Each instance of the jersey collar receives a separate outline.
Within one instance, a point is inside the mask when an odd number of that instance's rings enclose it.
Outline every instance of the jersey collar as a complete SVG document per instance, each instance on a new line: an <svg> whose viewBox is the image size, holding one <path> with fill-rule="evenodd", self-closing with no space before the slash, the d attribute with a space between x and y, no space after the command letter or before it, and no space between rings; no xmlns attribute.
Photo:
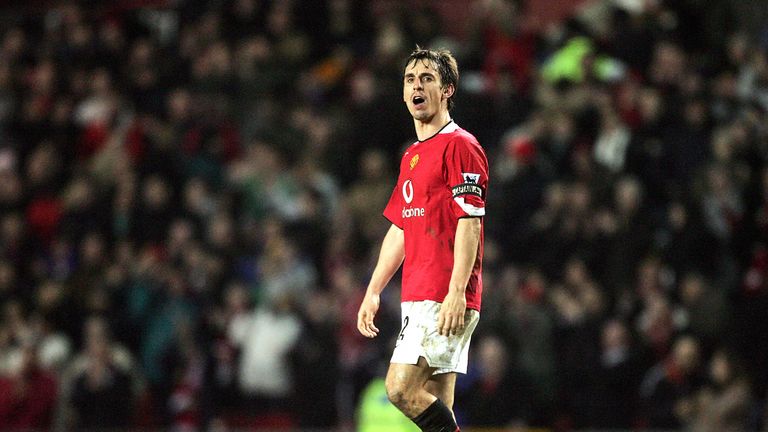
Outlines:
<svg viewBox="0 0 768 432"><path fill-rule="evenodd" d="M454 132L459 128L457 124L451 119L448 123L441 128L438 132L427 138L423 140L418 140L419 144L420 143L430 140L432 138L433 138L439 134L446 134Z"/></svg>

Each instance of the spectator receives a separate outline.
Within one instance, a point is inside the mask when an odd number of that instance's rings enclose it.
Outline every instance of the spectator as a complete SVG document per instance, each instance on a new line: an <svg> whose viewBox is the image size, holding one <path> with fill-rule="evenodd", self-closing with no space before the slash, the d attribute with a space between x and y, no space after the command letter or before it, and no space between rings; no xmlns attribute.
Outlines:
<svg viewBox="0 0 768 432"><path fill-rule="evenodd" d="M486 335L480 342L477 350L478 362L476 375L459 397L459 404L466 413L466 423L471 425L487 427L518 427L526 425L530 421L532 414L530 393L531 387L527 377L517 374L512 364L502 340L495 335Z"/></svg>
<svg viewBox="0 0 768 432"><path fill-rule="evenodd" d="M4 430L16 430L47 429L52 425L58 392L57 380L53 374L41 368L38 361L36 344L33 338L26 338L21 344L20 348L11 360L10 370L0 378L0 427Z"/></svg>
<svg viewBox="0 0 768 432"><path fill-rule="evenodd" d="M142 389L143 383L131 354L126 348L114 341L106 320L98 316L91 316L85 322L83 329L84 348L72 360L62 374L60 403L56 422L58 428L111 428L126 427L131 424L138 397Z"/></svg>
<svg viewBox="0 0 768 432"><path fill-rule="evenodd" d="M703 378L700 369L701 356L699 344L695 338L688 336L683 336L675 341L670 356L650 369L643 379L640 390L640 394L642 402L643 419L647 419L647 426L653 428L679 428L690 413L692 408L692 397L700 390L703 383Z"/></svg>
<svg viewBox="0 0 768 432"><path fill-rule="evenodd" d="M662 233L660 248L663 260L668 263L677 278L689 272L695 272L712 277L716 276L713 271L717 267L718 247L717 241L702 222L698 209L679 201L671 202L667 210L666 228Z"/></svg>
<svg viewBox="0 0 768 432"><path fill-rule="evenodd" d="M644 201L645 192L641 184L636 178L626 177L619 180L615 185L613 193L613 207L615 218L613 232L609 232L610 244L605 253L605 259L607 263L605 275L606 283L620 289L625 288L631 285L634 272L641 260L650 249L652 236L650 219Z"/></svg>
<svg viewBox="0 0 768 432"><path fill-rule="evenodd" d="M630 429L636 425L639 417L638 406L640 381L645 367L641 353L633 342L629 330L621 320L608 320L602 328L601 339L600 369L590 377L590 382L584 390L591 396L592 404L585 415L586 419L585 423L598 427L610 429L616 428Z"/></svg>
<svg viewBox="0 0 768 432"><path fill-rule="evenodd" d="M247 325L231 328L229 335L231 341L242 350L239 366L239 388L247 399L250 410L260 416L279 414L285 415L290 413L289 400L294 382L294 377L287 362L287 356L296 345L301 331L301 323L297 315L295 301L289 292L275 295L252 311Z"/></svg>
<svg viewBox="0 0 768 432"><path fill-rule="evenodd" d="M555 312L556 322L555 336L558 342L556 346L557 358L559 394L561 404L566 408L563 413L563 421L567 419L578 427L584 424L584 416L588 410L588 405L592 403L588 392L582 390L588 387L590 378L599 372L599 325L605 303L602 295L586 270L584 262L574 257L566 265L563 285L554 285L551 291L550 300Z"/></svg>
<svg viewBox="0 0 768 432"><path fill-rule="evenodd" d="M71 401L75 418L75 428L117 428L129 426L131 418L133 405L131 378L129 374L113 363L110 341L105 330L92 329L86 334L85 370L81 372L75 378L71 392Z"/></svg>
<svg viewBox="0 0 768 432"><path fill-rule="evenodd" d="M340 376L337 360L339 353L335 330L338 325L338 308L331 293L319 292L312 296L311 300L306 304L299 342L295 344L290 355L295 381L294 389L295 393L293 410L301 427L321 427L330 428L337 424L337 405L335 400L318 405L314 394L336 395Z"/></svg>
<svg viewBox="0 0 768 432"><path fill-rule="evenodd" d="M685 329L696 336L701 342L707 353L711 349L727 340L727 335L731 333L732 323L732 317L725 298L726 293L715 291L699 274L689 274L682 277L680 288L680 297L683 309L681 318L685 320Z"/></svg>
<svg viewBox="0 0 768 432"><path fill-rule="evenodd" d="M71 342L69 338L61 332L54 328L51 322L42 316L36 315L30 318L30 327L31 333L39 340L38 353L38 360L42 368L54 372L59 372L63 369L71 354Z"/></svg>
<svg viewBox="0 0 768 432"><path fill-rule="evenodd" d="M366 240L370 242L383 236L381 227L376 222L380 216L373 204L374 201L385 205L392 192L392 186L388 180L387 171L388 170L386 156L381 150L372 149L365 152L360 159L360 178L347 192L345 200L354 221L359 224L358 229Z"/></svg>
<svg viewBox="0 0 768 432"><path fill-rule="evenodd" d="M251 302L247 288L243 282L238 280L228 283L222 294L223 300L223 307L215 309L210 319L212 323L212 347L208 361L207 380L207 393L204 397L209 405L208 409L215 414L227 414L236 409L241 396L238 387L238 348L234 341L230 338L228 334L245 334L250 324L250 316Z"/></svg>
<svg viewBox="0 0 768 432"><path fill-rule="evenodd" d="M748 430L749 412L752 406L749 385L738 362L732 353L726 350L720 349L714 353L709 363L709 383L697 394L693 396L692 408L687 417L691 428L698 431L739 431Z"/></svg>

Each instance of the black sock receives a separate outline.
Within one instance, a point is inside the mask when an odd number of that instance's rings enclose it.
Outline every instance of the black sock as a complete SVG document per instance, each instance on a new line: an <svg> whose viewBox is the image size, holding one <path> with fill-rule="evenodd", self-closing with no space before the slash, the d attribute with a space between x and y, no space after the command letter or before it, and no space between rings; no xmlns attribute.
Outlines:
<svg viewBox="0 0 768 432"><path fill-rule="evenodd" d="M440 399L436 399L428 408L411 420L425 432L456 432L458 428L451 412L448 408Z"/></svg>

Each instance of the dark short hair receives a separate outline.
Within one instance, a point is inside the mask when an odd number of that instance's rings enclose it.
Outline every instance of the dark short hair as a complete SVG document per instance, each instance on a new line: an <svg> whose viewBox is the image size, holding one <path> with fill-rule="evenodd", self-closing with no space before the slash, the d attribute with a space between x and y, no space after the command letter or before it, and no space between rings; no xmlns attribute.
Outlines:
<svg viewBox="0 0 768 432"><path fill-rule="evenodd" d="M422 48L417 45L415 50L410 54L405 63L405 67L417 60L427 60L435 64L439 73L442 87L444 88L450 85L454 85L454 94L448 100L448 109L451 110L455 104L453 97L458 86L459 75L457 62L454 56L446 49L431 50Z"/></svg>

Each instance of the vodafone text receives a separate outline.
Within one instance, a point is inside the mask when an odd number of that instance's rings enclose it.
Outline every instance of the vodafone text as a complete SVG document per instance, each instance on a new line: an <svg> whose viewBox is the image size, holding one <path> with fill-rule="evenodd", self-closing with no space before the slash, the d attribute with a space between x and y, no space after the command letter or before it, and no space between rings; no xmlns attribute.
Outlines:
<svg viewBox="0 0 768 432"><path fill-rule="evenodd" d="M406 208L402 208L402 218L419 217L423 217L425 213L425 209L423 208L415 208L410 207Z"/></svg>

